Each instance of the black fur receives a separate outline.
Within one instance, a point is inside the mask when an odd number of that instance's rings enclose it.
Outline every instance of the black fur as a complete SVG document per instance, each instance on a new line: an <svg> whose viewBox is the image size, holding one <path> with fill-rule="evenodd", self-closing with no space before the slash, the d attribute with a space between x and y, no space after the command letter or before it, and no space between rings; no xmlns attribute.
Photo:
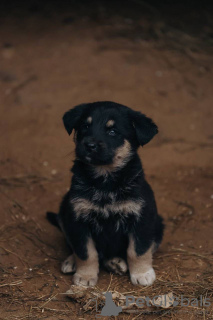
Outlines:
<svg viewBox="0 0 213 320"><path fill-rule="evenodd" d="M66 129L69 135L75 129L76 157L72 171L73 175L70 189L63 199L58 216L48 213L48 220L54 224L59 226L65 234L68 243L81 260L87 260L87 241L90 236L94 240L99 256L100 262L107 258L118 257L126 258L129 237L131 233L135 241L135 248L138 255L144 254L154 241L156 249L161 242L164 228L162 218L158 215L153 192L145 178L141 162L137 153L137 148L149 142L158 131L157 126L146 116L129 108L113 102L95 102L97 103L83 104L78 106L65 113L63 120ZM131 150L126 159L116 168L101 175L97 168L111 168L117 151L126 141L130 144ZM113 210L113 206L128 200L133 202L141 201L142 206L138 213L130 212L128 214ZM96 209L92 209L86 214L75 212L72 201L79 198L85 199L94 205ZM105 215L103 209L112 203L111 209ZM106 123L110 120L115 121L113 126L107 127ZM92 123L88 123L88 117L92 117ZM97 207L103 211L98 212Z"/></svg>
<svg viewBox="0 0 213 320"><path fill-rule="evenodd" d="M58 221L58 215L52 212L47 212L46 215L47 220L53 225L59 228L60 230L60 227Z"/></svg>

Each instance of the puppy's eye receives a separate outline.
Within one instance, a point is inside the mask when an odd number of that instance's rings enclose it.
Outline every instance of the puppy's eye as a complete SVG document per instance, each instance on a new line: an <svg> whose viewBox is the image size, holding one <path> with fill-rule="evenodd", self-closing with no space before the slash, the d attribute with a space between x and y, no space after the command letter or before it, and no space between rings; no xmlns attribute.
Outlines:
<svg viewBox="0 0 213 320"><path fill-rule="evenodd" d="M112 130L108 131L108 134L111 136L115 136L116 134L115 130L114 129L110 129Z"/></svg>

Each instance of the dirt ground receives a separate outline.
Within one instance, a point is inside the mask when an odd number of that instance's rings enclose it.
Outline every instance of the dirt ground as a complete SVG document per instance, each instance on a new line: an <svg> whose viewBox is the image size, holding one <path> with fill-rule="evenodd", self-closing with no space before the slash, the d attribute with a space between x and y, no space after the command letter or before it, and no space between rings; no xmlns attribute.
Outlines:
<svg viewBox="0 0 213 320"><path fill-rule="evenodd" d="M110 100L127 105L152 117L159 127L159 134L146 146L139 150L147 178L155 193L159 211L165 220L166 226L164 240L154 259L157 280L152 287L138 288L131 285L128 276L117 276L101 271L96 290L103 292L107 290L140 297L173 292L174 296L201 299L208 298L212 303L213 289L213 236L213 181L212 158L213 134L212 126L213 78L213 44L212 13L210 7L171 5L169 1L161 8L150 2L137 1L119 2L72 2L68 3L30 1L16 7L12 2L0 3L0 173L0 320L17 319L94 319L97 315L94 306L85 311L85 300L75 301L64 294L70 287L72 276L60 273L60 264L69 254L62 234L45 220L45 211L50 210L56 212L63 195L69 187L71 177L70 170L74 156L73 138L68 136L63 127L61 118L65 111L79 103L101 100ZM147 308L149 314L143 315L143 309L126 311L110 319L213 319L212 306L206 307L200 305L196 307L172 307L168 310L159 308Z"/></svg>

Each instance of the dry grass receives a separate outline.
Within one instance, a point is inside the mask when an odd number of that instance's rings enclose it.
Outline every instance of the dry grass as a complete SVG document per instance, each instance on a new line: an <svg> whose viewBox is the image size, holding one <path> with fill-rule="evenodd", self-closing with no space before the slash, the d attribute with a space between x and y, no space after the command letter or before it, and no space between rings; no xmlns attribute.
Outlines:
<svg viewBox="0 0 213 320"><path fill-rule="evenodd" d="M104 291L110 291L113 295L113 299L117 305L123 306L122 316L126 319L130 316L134 319L140 319L140 316L145 313L154 319L158 319L165 316L174 319L180 317L180 312L188 314L192 315L194 313L203 319L208 319L211 315L211 310L202 306L194 307L189 307L172 306L168 309L164 309L154 306L139 308L135 305L125 308L125 296L129 295L134 296L136 300L139 297L152 297L172 292L177 299L180 299L181 295L190 299L198 299L200 302L200 297L212 299L213 295L213 272L212 267L213 257L209 255L201 254L195 251L190 251L178 248L174 248L169 251L156 255L156 267L158 278L152 287L135 287L130 284L128 275L121 277L113 275L107 276L105 284L84 290L79 292L79 288L75 287L74 293L68 295L59 289L63 283L64 279L59 273L48 272L46 263L41 264L30 271L30 262L25 256L8 249L9 243L9 239L14 239L14 233L17 233L17 227L20 234L38 249L43 258L50 261L60 260L52 245L42 238L42 233L33 220L29 219L27 222L23 223L18 226L13 224L5 226L1 228L1 253L8 258L16 260L22 268L24 272L20 272L20 268L15 269L4 263L0 264L1 273L0 278L0 291L1 303L5 310L12 310L23 309L22 316L16 317L16 319L45 319L45 317L52 319L68 319L75 319L77 314L80 317L85 315L93 318L96 313L96 300L97 302L97 311L100 312L105 303ZM181 267L181 263L190 259L199 259L206 263L205 271L194 281L184 280L184 275ZM32 288L28 286L30 282L39 284L40 287ZM6 317L4 315L4 320L14 319L12 316ZM169 258L170 263L170 267L166 269L166 264ZM64 288L68 288L69 284L66 282ZM47 254L50 250L52 254ZM49 268L52 263L48 263Z"/></svg>

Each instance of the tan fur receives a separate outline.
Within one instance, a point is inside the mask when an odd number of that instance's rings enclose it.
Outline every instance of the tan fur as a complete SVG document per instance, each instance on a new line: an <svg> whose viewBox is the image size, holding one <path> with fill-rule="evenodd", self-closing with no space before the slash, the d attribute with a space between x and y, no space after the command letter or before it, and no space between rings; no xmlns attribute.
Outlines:
<svg viewBox="0 0 213 320"><path fill-rule="evenodd" d="M147 251L146 253L140 256L137 255L135 251L135 244L133 239L131 235L130 234L129 240L129 244L127 252L127 256L128 266L131 274L141 274L147 272L151 267L152 269L152 263L153 247L153 243L151 246Z"/></svg>
<svg viewBox="0 0 213 320"><path fill-rule="evenodd" d="M87 123L91 124L92 122L92 117L88 117L87 119Z"/></svg>
<svg viewBox="0 0 213 320"><path fill-rule="evenodd" d="M106 127L112 127L114 125L115 121L114 120L110 120L106 123Z"/></svg>
<svg viewBox="0 0 213 320"><path fill-rule="evenodd" d="M87 243L87 252L88 256L87 260L82 260L75 254L74 253L76 265L76 272L73 278L74 283L79 285L92 286L96 284L98 276L99 268L98 254L93 241L90 237Z"/></svg>
<svg viewBox="0 0 213 320"><path fill-rule="evenodd" d="M115 155L113 159L113 163L109 165L105 165L97 166L94 168L97 176L99 176L103 175L103 176L116 171L121 168L125 166L125 165L129 160L131 156L131 146L128 140L124 140L124 144L122 146L118 147L115 153Z"/></svg>
<svg viewBox="0 0 213 320"><path fill-rule="evenodd" d="M101 213L107 217L108 217L110 212L119 213L124 216L126 216L130 213L132 213L139 216L144 203L143 199L140 199L136 201L130 200L118 201L113 203L107 204L103 207L93 203L90 201L83 198L75 198L70 200L72 204L77 217L81 215L87 216L91 211L95 211L96 212Z"/></svg>

